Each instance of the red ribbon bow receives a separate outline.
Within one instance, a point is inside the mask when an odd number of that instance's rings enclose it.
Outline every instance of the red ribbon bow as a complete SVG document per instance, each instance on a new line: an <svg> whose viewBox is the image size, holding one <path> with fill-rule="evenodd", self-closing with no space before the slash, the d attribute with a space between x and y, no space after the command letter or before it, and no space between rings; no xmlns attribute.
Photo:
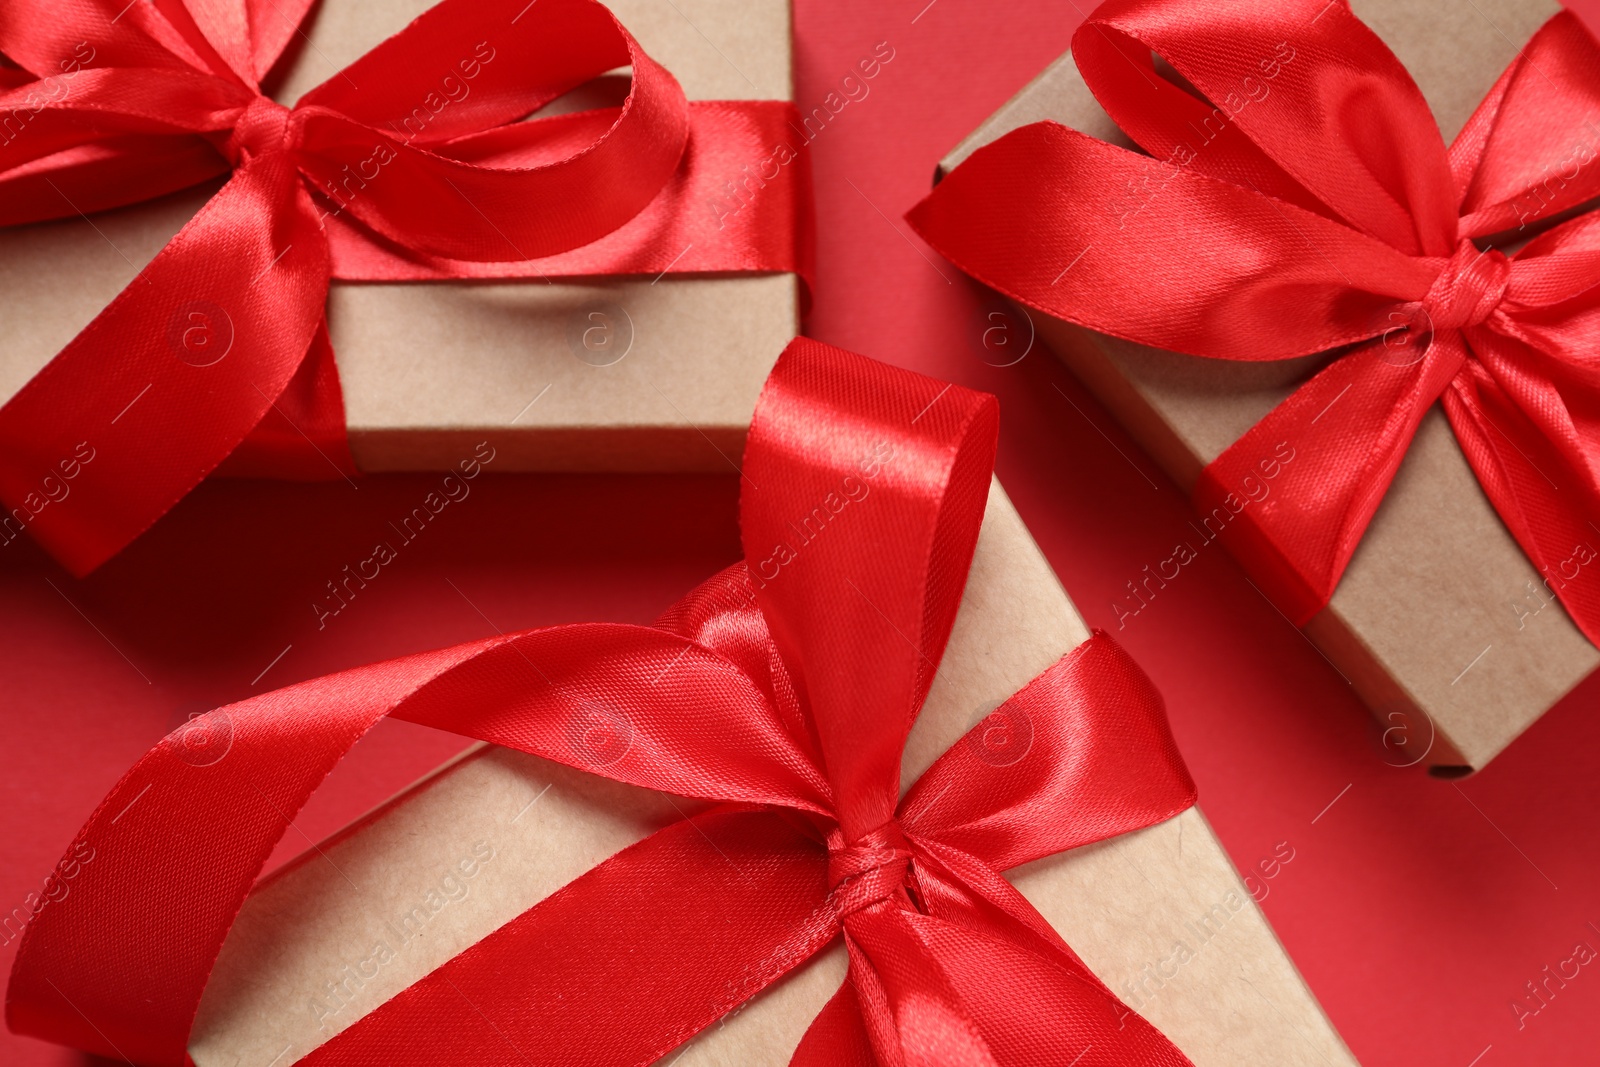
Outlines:
<svg viewBox="0 0 1600 1067"><path fill-rule="evenodd" d="M1181 1065L1190 1061L1110 993L999 872L1021 863L1168 819L1195 797L1152 684L1110 639L1099 634L1044 672L949 749L901 799L901 751L950 634L984 511L999 422L994 399L806 340L796 340L777 364L759 402L745 455L741 517L746 560L696 589L652 627L594 624L529 631L344 672L218 709L194 726L232 739L222 759L195 760L177 732L144 755L99 807L78 837L105 858L79 867L69 895L35 914L21 943L7 998L12 1029L137 1062L180 1065L199 995L234 916L286 825L335 762L384 714L480 738L623 781L717 804L618 853L323 1044L303 1063L645 1064L657 1060L844 934L851 977L811 1027L792 1062L808 1065ZM626 742L594 746L575 728L597 714ZM1032 744L1010 749L984 741L1010 724Z"/></svg>
<svg viewBox="0 0 1600 1067"><path fill-rule="evenodd" d="M975 153L909 215L917 230L946 256L983 282L1056 317L1138 343L1212 358L1277 361L1341 348L1324 367L1205 469L1195 490L1198 507L1236 515L1245 556L1276 603L1300 624L1326 605L1427 411L1438 398L1480 483L1510 530L1591 641L1600 639L1600 582L1570 580L1593 558L1600 492L1600 215L1563 216L1599 194L1600 50L1571 13L1556 14L1534 35L1448 149L1420 91L1388 48L1339 0L1192 3L1188 0L1110 0L1076 31L1072 45L1080 71L1108 113L1150 156L1122 150L1049 122L1023 127ZM1257 499L1259 467L1285 445L1294 450L1269 499ZM1156 72L1151 52L1162 56L1205 100ZM1510 257L1494 246L1524 239L1545 230Z"/></svg>
<svg viewBox="0 0 1600 1067"><path fill-rule="evenodd" d="M325 300L330 280L402 280L803 269L807 183L803 166L784 167L743 210L721 217L709 207L742 170L787 142L791 105L782 101L687 102L678 85L595 0L446 0L286 109L259 89L314 0L9 0L0 12L0 51L25 69L0 69L0 226L77 216L157 197L232 171L226 184L122 293L0 411L0 485L6 541L26 526L70 571L86 574L138 535L237 449L234 471L322 478L351 470L342 401L326 327ZM618 67L632 67L632 87L622 107L517 121L588 80ZM51 492L71 470L70 494Z"/></svg>

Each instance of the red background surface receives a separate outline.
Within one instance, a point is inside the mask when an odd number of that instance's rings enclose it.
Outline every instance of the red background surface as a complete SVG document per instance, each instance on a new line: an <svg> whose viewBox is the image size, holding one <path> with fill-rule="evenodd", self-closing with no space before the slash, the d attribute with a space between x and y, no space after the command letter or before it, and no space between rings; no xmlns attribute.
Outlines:
<svg viewBox="0 0 1600 1067"><path fill-rule="evenodd" d="M413 507L435 480L419 474L316 486L240 482L207 484L130 550L87 581L73 581L28 544L0 550L0 826L0 912L22 905L103 793L144 749L195 711L335 669L515 628L582 619L644 621L737 554L735 478L485 477L321 631L308 605L342 565L364 556L388 519ZM1251 588L1224 554L1210 550L1117 633L1164 689L1178 739L1201 788L1202 807L1243 871L1288 841L1296 857L1266 883L1265 911L1350 1047L1366 1065L1488 1066L1600 1062L1600 964L1586 967L1520 1028L1510 1001L1582 941L1600 950L1596 679L1582 686L1480 775L1452 784L1387 765L1369 716L1322 657ZM809 110L881 41L896 52L863 99L849 104L814 143L820 222L819 283L808 332L819 338L1000 395L1005 413L999 474L1090 623L1115 630L1117 592L1186 535L1187 503L1064 370L1040 350L1001 370L982 341L997 305L911 237L899 217L927 188L936 158L1065 48L1080 14L1072 2L956 0L797 0L798 103ZM292 854L410 781L460 746L458 739L402 724L385 724L360 746L289 832L281 854ZM78 1054L0 1034L0 1063L31 1065L81 1064ZM9 968L16 941L0 948L0 965Z"/></svg>

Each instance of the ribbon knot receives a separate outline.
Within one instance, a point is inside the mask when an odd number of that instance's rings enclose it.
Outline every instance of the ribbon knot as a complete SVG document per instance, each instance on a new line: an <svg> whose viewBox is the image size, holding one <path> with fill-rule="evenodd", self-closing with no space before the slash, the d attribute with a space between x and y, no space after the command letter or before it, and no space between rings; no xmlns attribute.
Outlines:
<svg viewBox="0 0 1600 1067"><path fill-rule="evenodd" d="M840 918L894 897L908 888L913 854L909 843L900 829L897 820L892 819L853 842L830 850L828 868L829 882Z"/></svg>
<svg viewBox="0 0 1600 1067"><path fill-rule="evenodd" d="M909 216L921 236L972 276L1046 314L1134 343L1205 358L1258 362L1337 353L1199 473L1193 497L1202 515L1237 515L1229 540L1270 599L1300 625L1326 607L1427 413L1439 402L1482 488L1538 573L1550 575L1592 544L1600 503L1600 434L1589 414L1600 400L1592 365L1600 303L1600 212L1586 209L1600 196L1600 171L1585 140L1575 149L1569 116L1589 106L1600 47L1573 13L1562 10L1535 32L1447 148L1425 98L1396 56L1343 2L1260 0L1243 21L1226 4L1165 0L1106 0L1075 32L1072 54L1090 91L1143 155L1046 121L1023 126L972 154ZM1559 581L1558 596L1584 635L1600 644L1600 581ZM1272 503L1240 510L1241 499L1260 499L1270 469ZM1247 85L1239 84L1239 55L1258 59ZM1156 55L1205 101L1155 69ZM1105 188L1132 190L1105 210ZM1196 133L1226 115L1222 135ZM1520 245L1509 257L1488 244Z"/></svg>
<svg viewBox="0 0 1600 1067"><path fill-rule="evenodd" d="M22 525L75 574L86 574L134 538L227 458L231 472L314 479L355 474L324 306L332 280L380 282L809 270L808 194L802 153L788 155L749 203L723 196L724 179L788 146L796 113L789 101L688 101L672 74L648 56L600 0L443 0L288 108L262 95L258 85L317 5L295 0L258 25L260 0L176 0L126 5L130 17L104 18L99 5L7 0L0 26L0 115L31 115L26 134L10 120L0 170L0 227L75 217L159 197L231 174L209 203L51 363L0 408L0 492L10 541ZM198 366L174 350L195 306L213 320L226 308L227 359ZM548 114L546 106L594 78L625 67L633 74L622 106ZM40 510L38 490L80 446L102 457L73 484L72 501ZM66 70L57 39L75 41L92 73Z"/></svg>
<svg viewBox="0 0 1600 1067"><path fill-rule="evenodd" d="M292 110L264 95L257 95L245 109L219 150L235 169L240 167L250 159L274 150L288 150L293 148L295 125L291 122Z"/></svg>
<svg viewBox="0 0 1600 1067"><path fill-rule="evenodd" d="M193 1019L225 938L275 841L343 754L385 715L516 748L615 780L715 804L625 848L310 1051L301 1067L430 1062L505 1063L508 1047L528 1064L652 1064L841 939L851 976L816 1017L790 1061L793 1067L876 1064L886 1067L1044 1067L1192 1067L1188 1059L1101 983L1001 872L1169 818L1193 804L1194 794L1153 685L1108 637L1098 634L1042 672L900 790L904 746L952 632L986 507L998 433L996 400L800 338L780 357L758 402L743 456L750 483L778 487L742 496L739 515L746 560L764 557L808 502L825 499L849 470L874 483L869 505L787 563L776 581L744 562L706 581L651 627L583 623L495 637L257 696L211 715L228 728L228 754L197 771L192 750L177 733L152 748L99 807L76 840L145 861L85 865L72 883L72 906L38 910L21 940L6 998L13 1029L157 1067L185 1065ZM632 742L599 767L571 740L573 706L626 708ZM1027 753L1001 767L976 742L1002 720L1031 723ZM844 438L882 442L872 474L836 443ZM147 790L136 820L117 816ZM617 988L646 992L617 1008ZM539 684L517 667L538 663Z"/></svg>
<svg viewBox="0 0 1600 1067"><path fill-rule="evenodd" d="M1420 305L1434 330L1456 329L1479 325L1488 319L1504 298L1510 278L1510 262L1504 254L1494 247L1480 251L1470 240L1462 240L1433 283Z"/></svg>

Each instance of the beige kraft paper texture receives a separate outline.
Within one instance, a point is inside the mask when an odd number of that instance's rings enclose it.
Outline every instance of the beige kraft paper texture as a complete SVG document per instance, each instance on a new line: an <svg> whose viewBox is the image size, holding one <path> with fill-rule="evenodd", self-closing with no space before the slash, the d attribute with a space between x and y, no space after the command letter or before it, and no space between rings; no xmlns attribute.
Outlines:
<svg viewBox="0 0 1600 1067"><path fill-rule="evenodd" d="M444 962L615 852L679 817L681 801L611 782L507 749L477 747L269 879L250 897L229 937L203 1000L190 1048L197 1067L291 1063ZM1355 1064L1252 899L1198 808L1163 824L1027 865L1008 875L1108 986L1172 1039L1200 1067L1329 1067ZM945 656L904 755L904 777L909 784L992 708L1089 636L1088 631L1001 489L994 483L970 577ZM678 1067L783 1067L812 1019L845 977L845 953L837 945L664 1059Z"/></svg>
<svg viewBox="0 0 1600 1067"><path fill-rule="evenodd" d="M354 458L367 471L449 469L486 437L498 448L502 470L727 470L740 451L757 396L777 354L798 330L799 282L793 274L614 278L552 285L536 278L511 282L333 283L327 308ZM11 397L105 307L209 198L216 184L142 205L59 222L0 230L0 399ZM792 99L789 0L612 0L609 5L646 51L676 76L691 99ZM290 104L433 6L434 0L327 0L315 6L298 52L277 97ZM452 72L458 57L440 57L441 74Z"/></svg>

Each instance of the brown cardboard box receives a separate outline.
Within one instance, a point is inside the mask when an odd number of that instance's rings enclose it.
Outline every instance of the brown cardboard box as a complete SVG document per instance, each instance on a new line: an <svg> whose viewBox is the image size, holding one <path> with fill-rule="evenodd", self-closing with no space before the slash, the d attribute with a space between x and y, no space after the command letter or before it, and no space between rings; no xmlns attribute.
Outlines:
<svg viewBox="0 0 1600 1067"><path fill-rule="evenodd" d="M355 460L365 470L448 469L487 436L498 449L497 470L725 470L740 451L754 404L776 354L798 332L799 284L794 275L628 278L571 284L493 283L332 284L328 313ZM189 192L93 217L0 231L0 398L10 398L122 289L206 200L210 190ZM789 0L610 0L609 5L647 52L676 76L691 99L792 99ZM289 104L430 8L436 0L327 0L313 8L305 42L277 97ZM606 330L609 347L627 354L603 367L579 355L584 330L593 323Z"/></svg>
<svg viewBox="0 0 1600 1067"><path fill-rule="evenodd" d="M1437 403L1429 413L1327 609L1304 629L1376 713L1394 762L1427 763L1435 774L1450 776L1483 766L1600 663L1600 653L1583 637L1560 606L1533 593L1542 581L1483 495ZM1316 359L1254 364L1192 358L1126 343L1032 312L1039 335L1081 378L1187 492L1202 469L1305 379ZM1532 33L1560 8L1551 0L1352 0L1351 7L1389 46L1412 73L1450 141ZM980 126L940 164L950 170L978 148L1022 125L1048 118L1123 147L1133 147L1099 106L1066 54Z"/></svg>
<svg viewBox="0 0 1600 1067"><path fill-rule="evenodd" d="M191 1037L191 1054L198 1067L291 1063L430 971L610 855L679 816L677 802L504 749L480 746L267 880L248 901L222 950ZM1009 876L1104 981L1203 1067L1349 1065L1355 1063L1276 939L1198 809L1163 824L1018 868ZM960 611L929 699L907 745L903 772L909 784L988 710L1088 637L1089 633L996 482ZM845 955L838 945L666 1059L679 1067L786 1064L811 1020L845 977ZM391 921L439 892L442 877L476 855L476 873L396 949L396 958L363 982L349 968L372 954L375 941L393 938Z"/></svg>

